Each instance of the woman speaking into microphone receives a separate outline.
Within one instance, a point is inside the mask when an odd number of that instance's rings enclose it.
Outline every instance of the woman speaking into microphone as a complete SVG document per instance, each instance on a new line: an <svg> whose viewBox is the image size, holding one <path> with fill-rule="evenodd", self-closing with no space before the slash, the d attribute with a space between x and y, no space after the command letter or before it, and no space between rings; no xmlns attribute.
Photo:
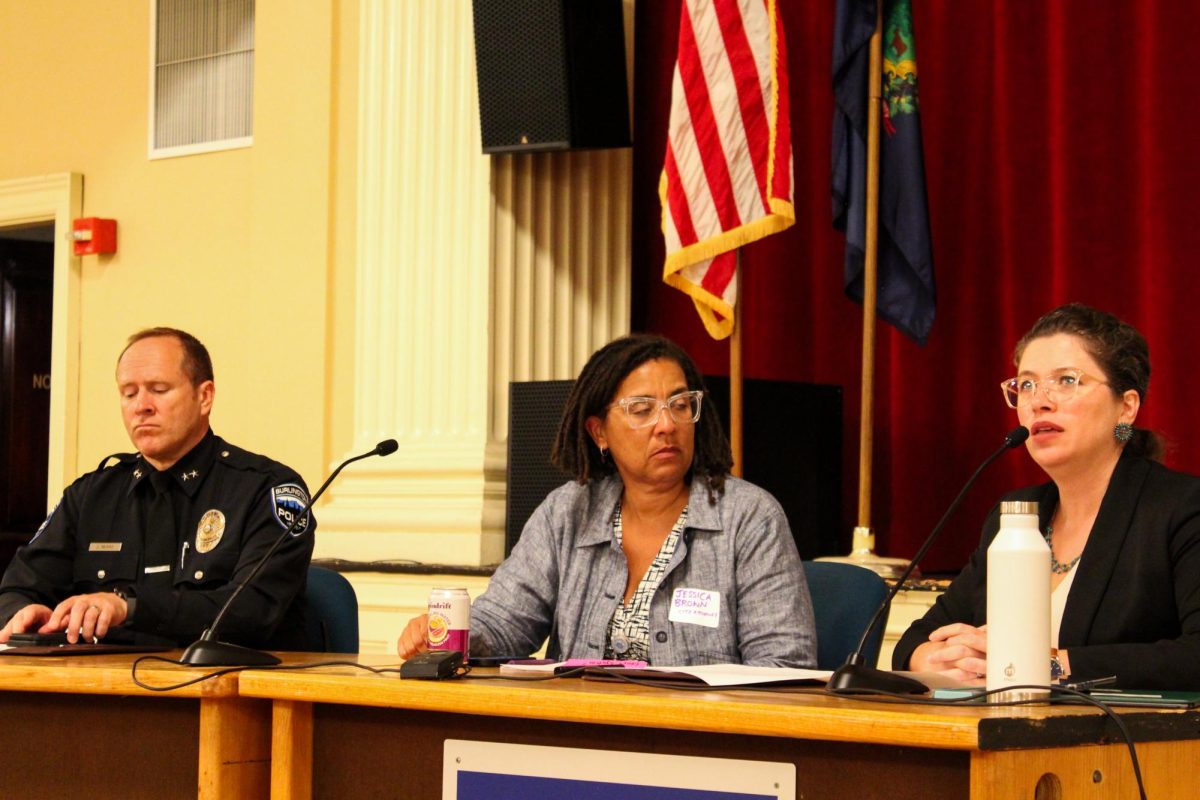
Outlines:
<svg viewBox="0 0 1200 800"><path fill-rule="evenodd" d="M1068 304L1043 316L1015 346L1016 376L1001 383L1004 399L1030 433L1025 446L1051 482L1009 494L1004 500L1037 501L1040 527L1051 551L1051 676L1079 681L1115 676L1119 687L1200 690L1200 478L1172 471L1160 464L1162 445L1156 434L1134 426L1150 380L1149 350L1144 337L1132 326L1107 313L1079 304ZM982 543L942 598L903 635L892 656L894 668L944 672L959 680L982 683L987 669L986 585L987 548L999 529L998 505L984 523Z"/></svg>

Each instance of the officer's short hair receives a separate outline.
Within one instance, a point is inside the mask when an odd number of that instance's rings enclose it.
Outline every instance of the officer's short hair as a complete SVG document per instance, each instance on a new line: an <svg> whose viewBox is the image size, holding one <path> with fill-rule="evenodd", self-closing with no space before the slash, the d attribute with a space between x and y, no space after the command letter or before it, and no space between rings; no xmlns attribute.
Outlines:
<svg viewBox="0 0 1200 800"><path fill-rule="evenodd" d="M141 330L131 335L128 339L125 347L118 358L118 363L130 347L136 343L145 339L161 337L168 337L176 339L184 349L183 368L195 387L206 381L212 381L214 377L211 358L207 349L196 337L184 331L168 327L154 327Z"/></svg>

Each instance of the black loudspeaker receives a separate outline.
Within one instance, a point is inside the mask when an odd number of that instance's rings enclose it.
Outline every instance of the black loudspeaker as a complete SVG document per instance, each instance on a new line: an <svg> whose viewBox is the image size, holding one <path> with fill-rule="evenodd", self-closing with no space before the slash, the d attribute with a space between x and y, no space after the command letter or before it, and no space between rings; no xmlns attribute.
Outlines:
<svg viewBox="0 0 1200 800"><path fill-rule="evenodd" d="M743 381L743 439L745 479L770 492L783 507L801 556L805 561L823 555L844 555L840 540L842 500L842 386L748 379ZM727 435L729 431L729 378L722 376L707 376L705 380L709 410L717 406Z"/></svg>
<svg viewBox="0 0 1200 800"><path fill-rule="evenodd" d="M809 559L822 555L843 554L840 542L842 490L842 388L838 386L761 380L745 380L743 425L746 479L770 492L783 506L802 558ZM514 382L510 384L506 534L506 555L512 550L528 518L549 492L571 478L550 465L550 455L564 405L574 381ZM728 377L707 377L703 413L719 413L728 434Z"/></svg>
<svg viewBox="0 0 1200 800"><path fill-rule="evenodd" d="M551 491L572 478L551 465L550 458L565 404L574 380L510 382L509 411L505 556L509 554L518 540L527 521L537 507Z"/></svg>
<svg viewBox="0 0 1200 800"><path fill-rule="evenodd" d="M622 0L472 0L483 153L552 151L579 148L610 148L631 146L627 92Z"/></svg>

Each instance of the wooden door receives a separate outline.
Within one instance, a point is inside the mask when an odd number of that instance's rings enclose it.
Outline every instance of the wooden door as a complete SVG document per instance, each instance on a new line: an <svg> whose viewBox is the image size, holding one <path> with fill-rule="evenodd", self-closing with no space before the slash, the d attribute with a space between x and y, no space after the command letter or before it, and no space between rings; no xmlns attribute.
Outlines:
<svg viewBox="0 0 1200 800"><path fill-rule="evenodd" d="M0 238L0 570L6 567L17 547L27 542L46 516L50 387L50 363L54 243Z"/></svg>

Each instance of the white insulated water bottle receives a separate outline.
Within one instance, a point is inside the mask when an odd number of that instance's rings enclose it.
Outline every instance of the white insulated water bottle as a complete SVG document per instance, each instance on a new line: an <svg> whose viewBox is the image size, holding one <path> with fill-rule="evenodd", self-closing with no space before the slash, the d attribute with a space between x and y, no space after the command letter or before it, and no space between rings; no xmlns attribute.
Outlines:
<svg viewBox="0 0 1200 800"><path fill-rule="evenodd" d="M1047 686L1050 681L1050 549L1039 529L1037 502L1007 501L1000 504L1000 530L987 550L987 664L986 687L989 691L1019 685ZM1048 696L1048 691L1018 690L995 697L1002 700L1025 699Z"/></svg>

